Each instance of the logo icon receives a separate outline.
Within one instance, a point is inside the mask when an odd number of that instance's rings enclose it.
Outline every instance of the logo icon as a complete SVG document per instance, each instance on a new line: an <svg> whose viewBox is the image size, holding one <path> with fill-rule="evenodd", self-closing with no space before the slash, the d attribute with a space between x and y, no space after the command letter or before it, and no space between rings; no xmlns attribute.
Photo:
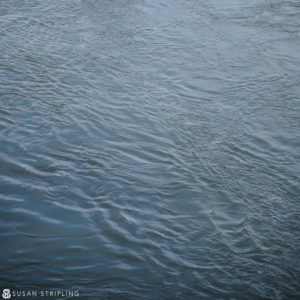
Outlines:
<svg viewBox="0 0 300 300"><path fill-rule="evenodd" d="M11 298L10 289L3 289L2 297L5 299L10 299Z"/></svg>

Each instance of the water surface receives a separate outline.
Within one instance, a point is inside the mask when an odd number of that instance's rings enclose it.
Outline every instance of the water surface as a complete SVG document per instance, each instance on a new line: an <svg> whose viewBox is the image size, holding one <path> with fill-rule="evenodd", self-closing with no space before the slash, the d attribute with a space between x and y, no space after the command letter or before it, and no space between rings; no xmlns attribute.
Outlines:
<svg viewBox="0 0 300 300"><path fill-rule="evenodd" d="M20 289L78 289L82 299L296 299L300 289L300 202L299 176L300 172L300 8L298 0L221 1L179 0L65 0L23 1L0 1L0 219L1 257L0 288Z"/></svg>

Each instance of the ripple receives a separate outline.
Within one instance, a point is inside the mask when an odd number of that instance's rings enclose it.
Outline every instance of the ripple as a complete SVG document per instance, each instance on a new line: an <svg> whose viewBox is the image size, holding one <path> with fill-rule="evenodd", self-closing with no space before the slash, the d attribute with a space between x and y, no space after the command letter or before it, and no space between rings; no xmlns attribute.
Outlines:
<svg viewBox="0 0 300 300"><path fill-rule="evenodd" d="M224 2L212 1L199 5L199 1L141 0L119 1L11 1L0 4L0 172L1 282L11 289L78 289L80 296L90 298L167 299L266 299L297 298L299 269L299 123L299 6L297 1L255 1L248 3L238 0Z"/></svg>

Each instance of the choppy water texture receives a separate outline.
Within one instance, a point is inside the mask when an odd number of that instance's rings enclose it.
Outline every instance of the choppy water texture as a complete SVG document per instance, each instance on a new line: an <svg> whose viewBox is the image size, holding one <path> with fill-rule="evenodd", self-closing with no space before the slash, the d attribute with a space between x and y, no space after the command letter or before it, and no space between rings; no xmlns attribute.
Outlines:
<svg viewBox="0 0 300 300"><path fill-rule="evenodd" d="M2 0L0 4L0 134L1 138L0 163L1 288L21 289L78 289L82 299L297 299L300 287L300 223L299 219L300 129L300 4L298 0L230 0L226 1L174 0L55 0L33 1Z"/></svg>

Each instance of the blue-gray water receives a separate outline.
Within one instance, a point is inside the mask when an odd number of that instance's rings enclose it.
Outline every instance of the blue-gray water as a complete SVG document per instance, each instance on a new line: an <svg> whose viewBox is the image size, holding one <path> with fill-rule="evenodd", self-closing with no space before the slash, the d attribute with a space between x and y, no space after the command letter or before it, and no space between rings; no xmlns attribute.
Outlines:
<svg viewBox="0 0 300 300"><path fill-rule="evenodd" d="M15 290L76 289L80 292L80 299L296 299L300 294L300 185L300 4L298 0L230 0L226 1L174 0L43 0L0 0L0 233L1 257L0 288Z"/></svg>

